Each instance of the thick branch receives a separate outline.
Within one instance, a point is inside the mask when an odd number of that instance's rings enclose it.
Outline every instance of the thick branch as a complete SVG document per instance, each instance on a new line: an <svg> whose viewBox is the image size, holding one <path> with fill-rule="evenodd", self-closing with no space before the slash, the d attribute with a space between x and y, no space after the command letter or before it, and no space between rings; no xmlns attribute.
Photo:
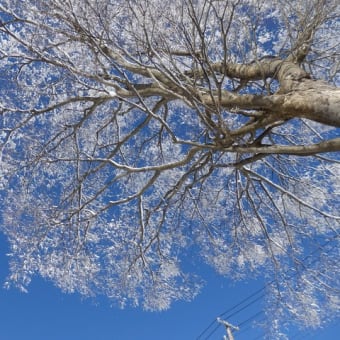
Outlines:
<svg viewBox="0 0 340 340"><path fill-rule="evenodd" d="M223 74L230 78L237 78L241 80L246 80L251 81L260 80L268 78L278 79L280 82L286 79L295 80L299 80L305 78L310 78L310 76L296 64L294 62L283 60L277 57L272 57L268 56L248 64L230 63L219 62L211 65L211 70L217 73ZM198 69L186 72L186 75L190 76L201 77L205 76L206 72L205 70Z"/></svg>
<svg viewBox="0 0 340 340"><path fill-rule="evenodd" d="M226 90L219 94L214 92L202 95L202 100L205 105L212 106L217 102L223 107L227 109L234 109L236 108L248 110L263 110L271 114L275 113L277 119L305 118L331 126L340 127L340 89L330 85L322 81L317 81L308 79L304 79L300 81L291 80L289 85L291 91L283 94L279 93L270 96L260 95L241 95L230 92Z"/></svg>
<svg viewBox="0 0 340 340"><path fill-rule="evenodd" d="M232 147L224 149L230 152L247 153L268 154L286 154L302 156L307 156L314 155L319 153L336 152L340 151L340 138L336 138L331 140L309 145L293 145L295 146L283 145L262 146L256 147Z"/></svg>

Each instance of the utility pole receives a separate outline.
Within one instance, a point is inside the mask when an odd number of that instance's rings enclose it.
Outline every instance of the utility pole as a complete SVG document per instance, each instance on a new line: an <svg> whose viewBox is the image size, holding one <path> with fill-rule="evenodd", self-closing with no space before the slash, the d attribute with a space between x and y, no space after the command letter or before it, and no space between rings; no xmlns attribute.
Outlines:
<svg viewBox="0 0 340 340"><path fill-rule="evenodd" d="M225 326L227 335L225 337L224 335L224 340L234 340L234 337L232 333L232 330L238 331L240 327L234 326L228 322L218 317L217 320L217 321Z"/></svg>

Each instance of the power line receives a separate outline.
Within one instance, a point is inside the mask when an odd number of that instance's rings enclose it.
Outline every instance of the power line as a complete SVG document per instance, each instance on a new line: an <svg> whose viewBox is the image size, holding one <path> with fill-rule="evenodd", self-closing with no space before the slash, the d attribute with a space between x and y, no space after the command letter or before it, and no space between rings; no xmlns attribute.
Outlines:
<svg viewBox="0 0 340 340"><path fill-rule="evenodd" d="M264 312L262 310L254 314L250 317L244 321L237 325L240 329L237 333L237 336L239 336L253 329L253 327L251 324L245 327L242 327L245 325L256 319L258 319L258 322L265 320L265 316L263 316ZM262 317L260 318L258 317L262 315Z"/></svg>
<svg viewBox="0 0 340 340"><path fill-rule="evenodd" d="M251 321L255 319L260 315L264 313L263 311L260 311L258 312L244 321L242 323L238 324L239 329L240 328Z"/></svg>
<svg viewBox="0 0 340 340"><path fill-rule="evenodd" d="M234 316L247 308L263 298L265 295L265 293L264 293L262 294L256 298L257 299L252 300L244 306L239 309L238 309L234 312L224 317L228 319ZM217 325L213 331L204 339L209 339L215 332L219 327L221 325ZM257 293L262 290L264 290L266 286L263 287L263 288L256 292ZM222 316L224 315L228 312L226 312L221 315ZM238 327L240 325L239 323ZM254 294L256 295L255 292Z"/></svg>
<svg viewBox="0 0 340 340"><path fill-rule="evenodd" d="M231 314L225 317L229 319L230 318L242 311L246 309L246 308L250 306L261 299L265 296L265 293L262 294L258 297L247 304L241 308L237 310ZM225 314L227 314L225 313L223 314L221 315L223 316ZM264 286L263 290L265 288Z"/></svg>
<svg viewBox="0 0 340 340"><path fill-rule="evenodd" d="M240 302L228 309L219 315L219 317L224 317L228 319L233 316L237 314L261 299L266 295L263 291L265 291L267 287L275 283L275 280L272 280L261 288L256 291L244 299ZM195 340L200 340L207 331L217 323L216 327L203 339L209 339L217 330L221 326L218 324L216 319L214 319L200 334ZM326 242L305 257L301 262L301 264L305 262L316 253L322 250L330 243L335 240L340 236L339 234L336 234ZM248 303L244 306L232 313L231 312L246 302L250 300L257 295L261 293L263 292L260 296L253 300ZM237 325L239 326L248 322L253 318L255 319L257 315L258 315L264 312L260 311L253 316ZM318 260L314 259L315 260L308 264L309 266ZM295 272L289 276L292 277L298 274ZM334 248L333 246L326 252L328 252ZM290 272L288 270L286 273ZM229 314L226 316L224 315Z"/></svg>
<svg viewBox="0 0 340 340"><path fill-rule="evenodd" d="M240 302L230 308L219 315L219 317L225 317L226 314L231 312L251 299L257 295L265 290L265 286L264 286L253 293L244 299ZM227 316L226 318L230 318L230 317L235 315L241 311L264 296L266 294L262 293L260 297L256 298L253 302L248 303L247 305ZM200 340L202 337L217 321L215 318L200 334L197 338L197 340ZM210 337L214 332L214 331L209 335ZM217 329L220 325L218 324L216 328ZM205 338L208 339L209 337Z"/></svg>

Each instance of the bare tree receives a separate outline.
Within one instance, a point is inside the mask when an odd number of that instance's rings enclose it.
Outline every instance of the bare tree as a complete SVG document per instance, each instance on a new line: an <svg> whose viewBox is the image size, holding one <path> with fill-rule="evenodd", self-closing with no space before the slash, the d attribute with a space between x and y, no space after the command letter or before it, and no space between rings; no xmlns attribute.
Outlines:
<svg viewBox="0 0 340 340"><path fill-rule="evenodd" d="M306 325L319 325L339 309L338 241L339 229L339 188L340 115L339 6L337 0L228 0L224 1L202 0L81 0L2 0L0 5L1 135L1 173L2 231L8 236L12 251L10 281L25 289L34 273L52 280L65 291L78 291L84 295L105 294L123 306L127 303L154 310L168 308L173 300L194 298L201 285L199 278L181 269L182 261L208 262L219 272L236 278L264 272L275 281L269 298L272 320L292 315Z"/></svg>

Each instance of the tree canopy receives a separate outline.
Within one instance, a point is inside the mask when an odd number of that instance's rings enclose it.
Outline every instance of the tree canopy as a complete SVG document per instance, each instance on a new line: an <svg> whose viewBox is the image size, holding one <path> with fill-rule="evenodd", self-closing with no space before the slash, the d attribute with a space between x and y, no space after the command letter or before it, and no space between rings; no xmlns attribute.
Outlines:
<svg viewBox="0 0 340 340"><path fill-rule="evenodd" d="M340 109L340 7L337 0L177 0L164 2L159 0L2 0L0 6L0 151L1 229L7 236L11 247L9 283L25 289L35 273L51 280L65 292L77 291L87 296L104 294L121 306L133 305L152 310L167 309L175 299L192 299L199 291L203 283L193 265L208 263L220 274L238 279L262 274L270 281L268 296L269 323L288 320L287 316L307 326L318 326L339 312L339 275Z"/></svg>

